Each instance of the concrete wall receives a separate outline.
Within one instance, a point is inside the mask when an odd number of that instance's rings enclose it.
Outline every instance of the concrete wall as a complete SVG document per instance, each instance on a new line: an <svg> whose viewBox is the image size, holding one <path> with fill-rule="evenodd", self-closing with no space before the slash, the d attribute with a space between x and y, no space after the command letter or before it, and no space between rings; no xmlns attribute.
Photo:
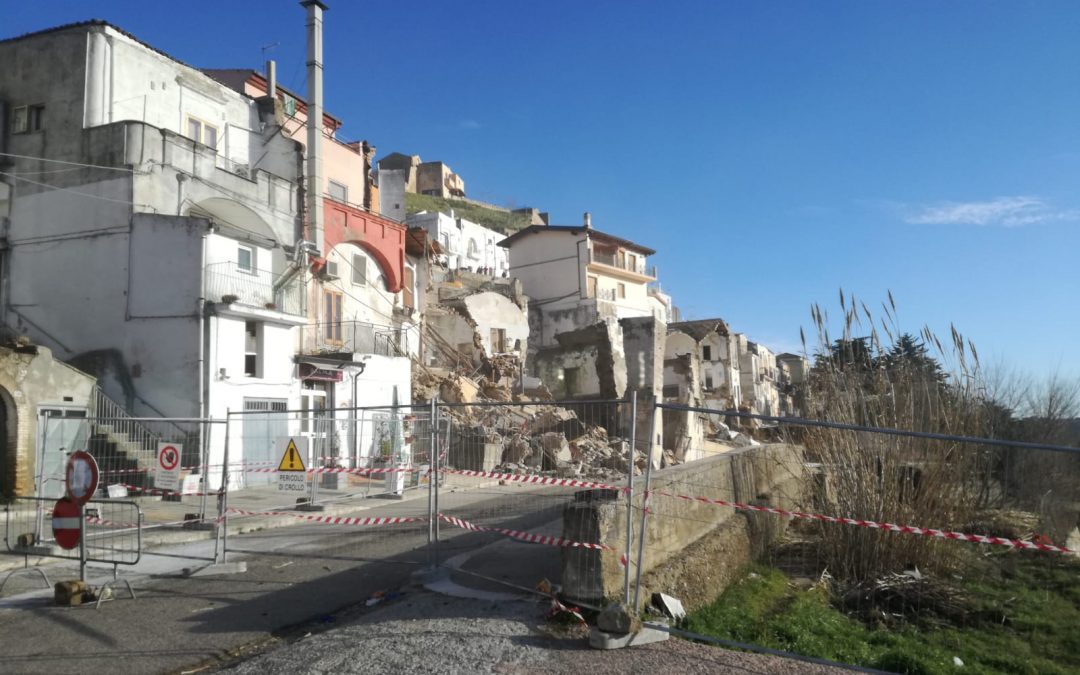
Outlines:
<svg viewBox="0 0 1080 675"><path fill-rule="evenodd" d="M717 582L709 587L692 589L698 600L714 598L746 563L781 530L784 522L771 515L756 516L728 507L653 495L645 536L644 581L643 598L655 591L665 591L687 600L687 589L678 587L678 578L664 574L685 564L699 564ZM653 472L650 490L786 508L798 507L803 498L806 483L802 447L778 444L746 448ZM626 504L618 495L589 490L564 509L562 536L578 541L605 543L611 550L564 549L562 555L562 591L571 599L592 602L621 597L624 576L618 560L625 550ZM683 559L685 552L703 544L710 544L709 556L693 561ZM640 507L645 482L640 478L635 481L635 504Z"/></svg>
<svg viewBox="0 0 1080 675"><path fill-rule="evenodd" d="M510 275L521 280L524 292L535 303L542 303L545 312L575 307L586 296L585 267L588 257L585 232L556 231L548 233L543 232L530 235L516 241L509 250ZM589 324L578 324L579 328Z"/></svg>
<svg viewBox="0 0 1080 675"><path fill-rule="evenodd" d="M512 301L501 294L489 291L466 296L463 301L469 315L474 322L485 352L490 356L494 355L491 340L491 329L505 329L506 352L516 351L520 342L520 352L523 356L527 352L529 333L529 325L526 313Z"/></svg>
<svg viewBox="0 0 1080 675"><path fill-rule="evenodd" d="M405 172L401 170L378 169L377 176L380 204L380 215L399 222L406 222L407 218L406 211L406 181Z"/></svg>
<svg viewBox="0 0 1080 675"><path fill-rule="evenodd" d="M662 400L664 353L667 332L665 323L651 317L621 319L618 324L621 334L621 343L626 372L626 392L637 391L639 416L635 424L639 451L650 453L655 467L660 466L664 425L663 415L649 403Z"/></svg>
<svg viewBox="0 0 1080 675"><path fill-rule="evenodd" d="M33 347L19 351L0 347L0 401L2 408L3 445L0 449L0 496L9 497L16 495L31 496L35 494L34 479L37 469L37 455L39 411L43 407L87 408L90 404L95 382L94 378L54 359L52 353L45 347Z"/></svg>

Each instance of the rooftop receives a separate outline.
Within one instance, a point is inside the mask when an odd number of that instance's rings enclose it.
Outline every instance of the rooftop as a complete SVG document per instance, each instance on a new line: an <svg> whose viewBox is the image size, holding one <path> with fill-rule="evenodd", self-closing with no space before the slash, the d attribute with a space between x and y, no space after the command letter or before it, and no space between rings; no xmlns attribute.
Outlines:
<svg viewBox="0 0 1080 675"><path fill-rule="evenodd" d="M717 333L724 336L729 336L729 327L721 318L708 319L669 323L667 326L668 332L681 332L690 336L699 342L711 333Z"/></svg>
<svg viewBox="0 0 1080 675"><path fill-rule="evenodd" d="M656 251L626 239L582 225L567 226L563 225L531 225L502 240L498 245L509 248L515 243L533 234L552 232L557 232L575 234L586 233L590 238L600 242L615 245L635 251L644 255L654 255Z"/></svg>

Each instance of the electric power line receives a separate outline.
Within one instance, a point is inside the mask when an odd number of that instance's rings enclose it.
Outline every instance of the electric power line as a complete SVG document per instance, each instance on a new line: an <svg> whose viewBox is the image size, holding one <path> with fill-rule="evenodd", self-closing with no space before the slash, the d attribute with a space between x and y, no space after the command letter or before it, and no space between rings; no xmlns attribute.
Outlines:
<svg viewBox="0 0 1080 675"><path fill-rule="evenodd" d="M51 159L39 156L23 155L0 152L0 156L22 159L41 161L80 167L119 171L133 174L135 170L124 167L117 167L88 164L63 160Z"/></svg>

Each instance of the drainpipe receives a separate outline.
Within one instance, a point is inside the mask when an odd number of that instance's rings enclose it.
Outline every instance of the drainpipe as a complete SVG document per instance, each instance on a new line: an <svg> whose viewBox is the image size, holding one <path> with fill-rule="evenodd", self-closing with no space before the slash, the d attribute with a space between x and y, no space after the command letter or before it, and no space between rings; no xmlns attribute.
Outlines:
<svg viewBox="0 0 1080 675"><path fill-rule="evenodd" d="M199 329L200 337L198 355L199 366L198 371L199 386L198 401L198 416L204 419L208 418L209 387L210 381L208 370L209 365L207 356L209 351L210 333L209 315L211 310L211 304L207 302L206 284L205 282L208 239L211 230L209 228L203 233L200 260L199 321ZM200 448L203 447L202 434L207 432L200 426Z"/></svg>
<svg viewBox="0 0 1080 675"><path fill-rule="evenodd" d="M307 191L307 202L309 238L324 256L324 216L321 204L321 194L323 183L322 149L323 123L323 55L322 38L323 12L329 7L320 0L303 0L299 3L307 10Z"/></svg>

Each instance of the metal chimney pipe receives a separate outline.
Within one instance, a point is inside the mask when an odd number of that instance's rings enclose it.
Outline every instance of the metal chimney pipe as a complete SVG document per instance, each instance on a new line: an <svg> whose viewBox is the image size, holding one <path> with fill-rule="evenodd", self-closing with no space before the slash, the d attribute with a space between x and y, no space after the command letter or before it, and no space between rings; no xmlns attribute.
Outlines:
<svg viewBox="0 0 1080 675"><path fill-rule="evenodd" d="M320 0L303 0L299 3L307 10L306 32L307 38L307 177L306 203L309 240L313 241L320 254L325 257L328 252L324 250L324 215L322 206L323 172L322 156L323 116L323 51L322 40L323 12L329 8Z"/></svg>
<svg viewBox="0 0 1080 675"><path fill-rule="evenodd" d="M276 98L277 87L276 72L276 62L273 60L267 60L266 66L268 85L268 96L272 98Z"/></svg>
<svg viewBox="0 0 1080 675"><path fill-rule="evenodd" d="M584 227L587 229L591 228L591 214L588 212L584 212Z"/></svg>

